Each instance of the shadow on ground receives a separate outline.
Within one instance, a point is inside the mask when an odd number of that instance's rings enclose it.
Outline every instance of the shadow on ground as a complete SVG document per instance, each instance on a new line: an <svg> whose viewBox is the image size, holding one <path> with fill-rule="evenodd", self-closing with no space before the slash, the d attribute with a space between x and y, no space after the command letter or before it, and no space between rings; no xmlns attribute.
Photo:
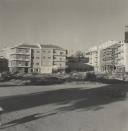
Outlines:
<svg viewBox="0 0 128 131"><path fill-rule="evenodd" d="M22 124L33 121L38 119L43 118L57 114L55 113L43 114L41 113L37 113L35 114L34 114L20 118L13 120L9 122L3 124L1 128L2 129L14 126L21 124Z"/></svg>
<svg viewBox="0 0 128 131"><path fill-rule="evenodd" d="M69 88L54 90L48 91L22 95L6 97L1 97L0 100L0 104L4 109L5 113L9 112L16 111L29 108L51 104L57 105L61 105L52 113L44 114L37 113L10 121L10 122L3 124L3 126L1 129L7 128L13 126L15 126L19 124L23 124L31 121L46 117L57 114L57 113L61 113L69 111L78 110L91 110L96 111L101 109L104 108L104 105L114 102L118 101L123 100L126 98L124 97L119 97L118 95L114 95L121 91L123 90L123 91L127 92L127 85L121 84L115 84L113 85L109 85L102 87L88 89L80 88L81 87L75 88Z"/></svg>
<svg viewBox="0 0 128 131"><path fill-rule="evenodd" d="M57 110L59 110L64 111L80 109L87 110L94 109L92 110L97 110L102 108L101 106L117 101L122 100L122 97L118 97L114 94L118 94L119 91L123 89L126 93L126 87L128 86L121 84L109 85L102 87L93 88L89 89L79 88L81 87L75 88L69 88L54 90L41 92L29 94L15 96L3 97L0 98L0 104L3 108L5 112L10 112L25 109L39 106L44 105L53 104L57 105L61 105L61 108Z"/></svg>

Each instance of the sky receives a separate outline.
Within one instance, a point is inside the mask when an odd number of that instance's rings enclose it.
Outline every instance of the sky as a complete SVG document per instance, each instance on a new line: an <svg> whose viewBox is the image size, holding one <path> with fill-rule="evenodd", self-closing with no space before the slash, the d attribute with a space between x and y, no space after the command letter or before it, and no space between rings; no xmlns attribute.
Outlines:
<svg viewBox="0 0 128 131"><path fill-rule="evenodd" d="M128 0L0 0L0 47L2 48L18 44L23 42L30 43L36 43L40 42L46 44L55 44L67 49L80 50L84 51L93 46L98 45L109 40L124 40L124 29L125 25L128 25Z"/></svg>

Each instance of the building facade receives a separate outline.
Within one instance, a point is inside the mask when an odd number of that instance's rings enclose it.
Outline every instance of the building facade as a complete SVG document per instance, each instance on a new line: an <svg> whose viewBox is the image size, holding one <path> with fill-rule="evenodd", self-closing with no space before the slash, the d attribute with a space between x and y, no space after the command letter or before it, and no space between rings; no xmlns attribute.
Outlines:
<svg viewBox="0 0 128 131"><path fill-rule="evenodd" d="M9 55L10 55L9 58L9 68L11 72L23 72L27 73L30 72L31 66L31 49L27 47L24 47L20 45L18 46L17 46L10 48Z"/></svg>
<svg viewBox="0 0 128 131"><path fill-rule="evenodd" d="M114 59L115 55L115 49L119 42L117 41L109 40L111 41L108 41L100 45L99 46L99 71L104 72L110 72L115 69L115 59L114 61L115 57Z"/></svg>
<svg viewBox="0 0 128 131"><path fill-rule="evenodd" d="M2 50L0 54L9 60L9 68L11 72L17 72L28 73L32 72L37 73L51 73L56 71L64 72L66 67L66 62L67 50L64 49L58 46L54 45L47 45L37 44L33 45L27 44L22 44Z"/></svg>
<svg viewBox="0 0 128 131"><path fill-rule="evenodd" d="M96 48L95 47L97 53L91 51L87 52L86 56L88 56L90 62L92 63L90 63L94 68L98 69L94 71L103 72L109 73L118 72L128 72L128 44L123 41L109 41L107 42L106 42L100 45ZM97 62L93 62L91 61L96 61L97 59ZM96 63L97 63L97 67L96 68ZM93 52L93 56L92 54ZM96 59L95 57L96 55Z"/></svg>
<svg viewBox="0 0 128 131"><path fill-rule="evenodd" d="M98 47L92 47L94 48L90 48L86 53L86 57L88 58L88 63L86 64L90 65L94 67L94 71L97 72L98 72L99 64L99 59L98 54L99 56L99 51Z"/></svg>
<svg viewBox="0 0 128 131"><path fill-rule="evenodd" d="M128 44L123 41L119 41L121 42L118 42L102 50L101 51L101 58L100 56L101 61L100 68L101 66L101 71L110 72L128 72L128 65L127 67L128 63Z"/></svg>

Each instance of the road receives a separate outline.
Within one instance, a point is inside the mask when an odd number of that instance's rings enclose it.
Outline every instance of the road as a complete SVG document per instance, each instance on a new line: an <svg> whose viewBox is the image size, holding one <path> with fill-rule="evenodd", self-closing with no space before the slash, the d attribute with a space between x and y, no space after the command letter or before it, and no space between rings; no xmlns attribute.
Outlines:
<svg viewBox="0 0 128 131"><path fill-rule="evenodd" d="M69 83L60 85L44 86L17 86L11 87L13 86L0 87L0 103L3 107L5 111L2 117L2 121L3 125L0 130L1 131L128 131L128 98L117 98L106 95L104 95L102 88L107 88L114 85L108 85L99 83L82 82L80 83Z"/></svg>

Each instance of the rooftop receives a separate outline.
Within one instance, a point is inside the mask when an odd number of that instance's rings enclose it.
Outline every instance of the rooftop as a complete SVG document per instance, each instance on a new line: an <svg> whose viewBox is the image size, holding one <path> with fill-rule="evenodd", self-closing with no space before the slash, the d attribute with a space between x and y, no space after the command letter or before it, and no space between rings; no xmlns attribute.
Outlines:
<svg viewBox="0 0 128 131"><path fill-rule="evenodd" d="M48 44L49 45L44 44L40 44L41 48L49 48L60 49L64 49L56 45Z"/></svg>
<svg viewBox="0 0 128 131"><path fill-rule="evenodd" d="M32 44L26 44L24 43L20 45L17 47L21 47L34 48L39 48L39 46L35 44L36 45Z"/></svg>
<svg viewBox="0 0 128 131"><path fill-rule="evenodd" d="M25 43L21 43L21 44L16 45L10 48L17 48L15 47L24 48L41 48L39 49L43 48L47 48L58 49L64 49L61 47L56 45L50 44L42 44L38 43L32 44Z"/></svg>

